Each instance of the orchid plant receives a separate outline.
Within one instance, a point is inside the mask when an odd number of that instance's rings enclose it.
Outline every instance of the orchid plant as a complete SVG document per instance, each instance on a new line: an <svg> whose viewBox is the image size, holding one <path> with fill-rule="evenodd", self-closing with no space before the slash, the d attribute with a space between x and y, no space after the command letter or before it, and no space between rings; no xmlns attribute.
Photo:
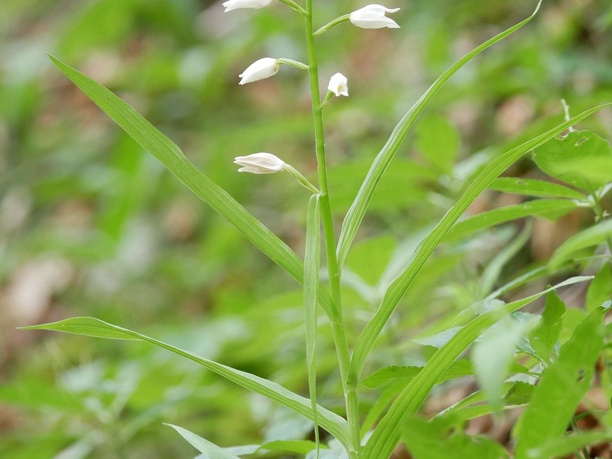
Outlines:
<svg viewBox="0 0 612 459"><path fill-rule="evenodd" d="M507 324L509 315L538 298L546 297L548 315L559 309L554 289L591 279L577 276L548 289L508 303L500 302L500 296L546 271L533 272L483 296L482 301L457 323L421 369L390 367L364 378L364 366L401 298L408 292L426 261L443 241L520 217L568 211L582 205L596 210L597 222L589 234L583 234L559 249L553 265L559 267L578 250L609 243L612 222L601 208L602 197L610 190L612 180L589 180L589 186L568 182L586 192L544 182L522 184L496 178L529 151L537 151L537 165L551 176L563 180L565 171L550 165L558 163L548 151L555 138L604 106L594 107L564 121L520 145L494 157L470 180L463 194L423 239L387 286L375 312L357 336L349 335L343 308L343 274L348 255L374 193L416 120L441 87L471 59L533 20L540 4L531 16L473 49L443 73L404 115L375 159L337 233L330 203L323 110L334 97L348 97L348 79L339 72L323 79L330 82L322 95L316 37L345 22L364 29L400 28L390 16L400 10L372 3L315 28L314 0L306 0L301 4L291 0L228 0L222 4L226 11L282 6L291 8L304 23L307 63L285 58L261 57L239 74L241 86L276 76L282 64L306 71L310 90L317 181L313 184L302 173L272 153L260 152L234 158L242 173L265 174L288 172L312 195L308 204L304 259L192 164L179 148L122 100L84 75L53 57L54 63L105 112L209 206L222 215L265 254L302 284L309 397L301 396L272 381L206 359L140 333L85 316L26 328L47 329L97 337L146 341L195 362L229 380L282 405L313 421L314 441L297 441L226 449L183 428L172 426L205 457L233 458L258 452L282 451L306 454L310 457L362 459L388 458L399 443L405 443L415 457L508 457L502 447L487 440L470 441L465 434L448 434L472 416L460 410L478 401L489 401L479 413L493 412L514 404L530 404L517 431L516 458L547 458L547 447L562 441L574 409L551 413L536 406L547 406L546 396L539 387L561 385L565 390L576 389L558 373L589 372L601 349L602 317L610 302L593 307L586 319L576 328L575 336L558 351L557 337L549 320L508 324L504 333L488 336L487 330L498 323ZM474 353L474 366L486 392L472 399L465 399L458 407L427 422L417 417L418 410L436 383L466 374L456 370L459 356L482 335ZM331 327L344 403L341 415L317 402L317 337L319 310L325 315ZM461 220L462 214L484 189L492 187L535 196L556 196L546 204ZM539 360L540 370L524 370L541 379L541 386L530 385L529 394L511 399L508 390L528 390L505 381L505 373L520 339L530 339L529 355ZM360 399L364 384L377 387L373 380L388 384L378 402L366 414ZM598 162L609 167L612 153L595 135L570 133L581 136L581 146L598 144ZM570 357L577 351L579 340L587 340L592 345L582 352L580 366ZM492 355L488 347L494 340L498 349L505 349L503 356ZM491 376L490 362L502 359L499 372ZM569 406L574 407L584 392L576 391ZM610 435L609 429L589 441L597 441ZM507 257L521 248L516 244ZM327 272L322 276L321 264Z"/></svg>

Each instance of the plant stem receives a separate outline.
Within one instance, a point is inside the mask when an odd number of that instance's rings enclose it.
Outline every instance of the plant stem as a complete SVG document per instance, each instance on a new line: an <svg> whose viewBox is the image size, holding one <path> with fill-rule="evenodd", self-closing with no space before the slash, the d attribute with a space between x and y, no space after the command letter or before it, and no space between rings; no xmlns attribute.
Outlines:
<svg viewBox="0 0 612 459"><path fill-rule="evenodd" d="M306 12L305 19L309 77L313 118L319 187L320 191L321 218L323 225L326 254L331 294L333 302L331 322L346 405L347 419L349 425L351 445L347 445L350 459L355 459L359 457L361 447L360 442L358 402L356 384L348 381L350 358L347 339L342 314L340 288L340 273L336 255L336 244L328 190L323 122L320 95L318 68L315 43L315 38L313 31L312 0L306 0Z"/></svg>

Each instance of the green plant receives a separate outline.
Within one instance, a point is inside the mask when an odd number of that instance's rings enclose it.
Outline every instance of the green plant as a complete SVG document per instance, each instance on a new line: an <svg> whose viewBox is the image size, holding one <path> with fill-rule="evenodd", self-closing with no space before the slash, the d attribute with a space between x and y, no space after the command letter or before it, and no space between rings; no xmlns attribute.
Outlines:
<svg viewBox="0 0 612 459"><path fill-rule="evenodd" d="M528 23L537 13L482 44L451 66L407 112L375 159L335 237L330 201L322 112L331 99L346 92L346 81L337 78L321 101L315 37L348 20L364 28L393 27L395 23L383 14L395 11L374 6L340 17L315 31L312 0L301 6L290 0L280 0L305 18L307 65L288 59L264 58L243 72L241 85L273 76L282 64L308 71L313 119L318 180L315 186L289 165L275 157L248 156L236 159L248 172L267 173L289 171L312 193L307 210L306 247L304 260L228 194L191 164L179 148L131 107L102 86L53 57L58 68L145 149L151 153L201 199L230 222L273 261L303 285L308 375L310 398L302 397L271 381L198 356L142 334L92 318L78 318L25 328L54 330L105 338L142 340L178 354L313 421L316 442L270 443L242 449L223 449L179 427L174 428L204 454L213 457L234 457L260 450L305 453L320 449L319 425L342 446L330 444L329 457L370 458L388 457L401 439L416 457L447 457L450 451L467 457L506 454L490 442L451 432L471 417L529 401L527 412L537 423L524 419L518 430L517 457L542 457L611 438L609 429L596 434L567 436L563 434L592 376L592 367L603 346L602 316L609 296L601 286L609 277L609 253L605 254L598 283L592 282L590 313L560 350L557 360L558 318L564 309L552 292L556 288L591 279L577 276L531 296L503 304L498 297L534 278L561 270L577 253L597 261L588 250L601 244L610 246L610 224L601 202L611 187L611 155L609 143L592 133L572 130L574 125L606 105L587 110L497 155L472 176L460 198L430 230L384 288L376 311L357 337L350 336L342 300L342 282L350 250L378 185L420 114L444 84L471 59ZM388 367L363 379L364 366L394 311L436 249L495 225L527 216L556 218L580 207L592 208L597 224L577 234L559 248L546 267L536 269L492 291L493 283L483 281L480 300L466 313L453 318L458 328L441 340L423 368ZM317 403L316 357L318 305L322 308L331 326L345 405L345 418ZM478 374L484 387L480 398L489 404L472 406L473 396L427 423L414 416L438 381L472 373ZM486 188L544 198L459 219L467 209ZM532 150L540 170L572 187L541 181L497 177ZM545 366L541 386L527 388L524 382L509 383L505 380L516 348L526 336L529 341L518 348L534 361L516 372L532 375ZM547 417L557 400L540 387L560 387L574 396L553 428L535 437L536 427L553 425ZM363 384L384 388L382 397L363 421L360 400ZM546 294L548 303L540 324L515 312ZM446 376L460 355L483 334L482 342L474 348L474 367ZM226 1L228 11L234 6L258 7L270 5L271 1ZM522 238L500 255L499 264L520 249ZM320 277L320 252L324 249L327 271L326 280ZM487 351L487 344L504 349L503 360ZM486 330L500 323L507 333L487 334ZM494 263L487 275L496 280ZM561 140L555 138L566 130L572 131ZM517 404L519 389L524 397Z"/></svg>

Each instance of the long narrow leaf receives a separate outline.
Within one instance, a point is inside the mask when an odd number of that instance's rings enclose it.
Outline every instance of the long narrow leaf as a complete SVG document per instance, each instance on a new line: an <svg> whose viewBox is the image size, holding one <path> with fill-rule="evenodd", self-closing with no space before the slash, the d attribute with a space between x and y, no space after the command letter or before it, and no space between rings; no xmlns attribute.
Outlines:
<svg viewBox="0 0 612 459"><path fill-rule="evenodd" d="M23 329L34 329L58 331L62 332L103 338L137 340L145 341L195 362L224 378L280 404L309 419L313 420L313 410L309 400L294 393L276 383L249 373L232 368L214 361L206 359L143 334L90 317L78 317L52 323L23 327ZM345 419L322 407L317 407L319 425L331 434L343 444L348 446L348 432Z"/></svg>
<svg viewBox="0 0 612 459"><path fill-rule="evenodd" d="M186 429L172 424L165 424L167 425L175 430L189 443L201 453L202 453L209 457L217 459L240 459L239 457L226 451L225 449L218 446L209 441Z"/></svg>
<svg viewBox="0 0 612 459"><path fill-rule="evenodd" d="M471 183L458 201L444 216L436 226L425 238L420 244L407 267L394 279L374 316L368 323L358 338L352 358L350 370L354 378L359 378L364 362L388 319L400 300L411 285L415 278L426 261L466 209L489 184L506 169L530 150L544 143L593 113L612 104L604 104L585 111L573 118L557 126L529 141L508 151L491 161Z"/></svg>
<svg viewBox="0 0 612 459"><path fill-rule="evenodd" d="M457 222L445 237L445 241L455 241L471 233L483 230L496 225L521 218L532 216L547 218L554 220L576 209L578 205L575 201L563 199L539 199L511 206L494 209L479 213L464 220Z"/></svg>
<svg viewBox="0 0 612 459"><path fill-rule="evenodd" d="M337 251L339 266L343 266L354 238L361 223L377 186L410 130L423 110L435 95L456 72L473 58L491 46L507 37L528 23L536 14L540 6L541 0L531 16L480 45L460 59L442 74L429 88L417 102L413 105L396 126L387 142L375 159L365 179L342 224Z"/></svg>
<svg viewBox="0 0 612 459"><path fill-rule="evenodd" d="M592 279L590 277L574 277L544 291L526 298L509 303L499 308L484 314L474 319L459 330L445 345L438 349L423 368L398 396L369 439L363 452L362 459L376 459L384 457L389 457L399 439L402 425L401 420L416 413L432 388L453 361L463 352L487 329L508 314L521 308L550 291L565 286Z"/></svg>
<svg viewBox="0 0 612 459"><path fill-rule="evenodd" d="M303 282L303 263L294 251L268 229L265 225L252 215L223 189L195 167L187 158L179 147L152 125L132 107L103 86L54 57L50 56L55 65L103 111L143 148L157 158L163 165L195 194L213 209L224 217L270 258L299 282ZM321 290L319 298L327 313L330 303L330 298L326 291Z"/></svg>
<svg viewBox="0 0 612 459"><path fill-rule="evenodd" d="M319 441L317 405L316 400L316 353L317 331L317 298L319 282L320 252L321 244L319 195L313 195L310 199L308 207L306 243L305 251L304 296L306 343L306 351L309 391L312 408L312 417L314 424L315 440L317 447L317 458Z"/></svg>

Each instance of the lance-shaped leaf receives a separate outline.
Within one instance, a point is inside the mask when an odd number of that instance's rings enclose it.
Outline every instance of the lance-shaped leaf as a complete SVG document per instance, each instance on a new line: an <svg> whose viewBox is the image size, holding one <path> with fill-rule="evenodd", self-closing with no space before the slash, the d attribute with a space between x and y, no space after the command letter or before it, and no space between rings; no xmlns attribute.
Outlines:
<svg viewBox="0 0 612 459"><path fill-rule="evenodd" d="M51 61L103 111L143 148L157 158L162 164L197 196L214 210L225 218L264 253L299 282L303 282L304 267L302 262L292 249L281 240L268 228L251 214L225 191L199 170L190 162L178 146L152 125L132 107L103 86L66 64L51 56ZM326 291L320 290L319 300L327 313L331 300Z"/></svg>
<svg viewBox="0 0 612 459"><path fill-rule="evenodd" d="M358 338L352 358L350 370L354 378L358 379L366 359L391 314L420 271L427 260L466 209L487 186L508 167L529 151L547 141L596 111L611 104L604 104L588 110L538 136L533 139L506 152L491 161L469 185L464 193L454 206L449 210L430 233L421 242L413 255L412 259L403 271L393 280L373 318L368 323Z"/></svg>
<svg viewBox="0 0 612 459"><path fill-rule="evenodd" d="M49 330L101 338L114 339L137 340L148 342L194 362L226 379L235 383L251 391L264 396L296 412L309 419L313 420L313 411L310 400L296 394L276 383L249 373L241 371L211 360L200 357L192 353L140 333L90 317L78 317L52 323L23 327L21 329L32 329ZM318 424L346 446L348 443L348 433L345 420L334 413L318 405Z"/></svg>
<svg viewBox="0 0 612 459"><path fill-rule="evenodd" d="M549 441L563 438L566 432L577 405L587 391L594 373L594 368L603 344L603 328L602 319L605 308L597 308L579 324L571 338L561 348L558 359L545 371L526 409L522 415L518 430L518 440L515 453L517 459L545 459L551 456L542 454L537 448Z"/></svg>
<svg viewBox="0 0 612 459"><path fill-rule="evenodd" d="M588 280L591 277L574 277L544 291L526 298L509 303L475 318L460 329L445 345L438 349L423 368L400 393L376 428L366 445L362 455L362 459L376 459L390 456L399 439L402 426L402 420L415 414L427 396L431 389L455 359L469 347L483 332L505 316L521 308L550 291L557 288Z"/></svg>
<svg viewBox="0 0 612 459"><path fill-rule="evenodd" d="M532 15L528 18L485 42L468 53L454 64L440 76L408 111L395 127L389 139L375 159L363 183L342 224L337 251L339 266L344 265L348 252L379 182L395 156L404 140L421 113L435 95L456 72L473 58L491 46L507 37L528 23L537 14L541 1Z"/></svg>

